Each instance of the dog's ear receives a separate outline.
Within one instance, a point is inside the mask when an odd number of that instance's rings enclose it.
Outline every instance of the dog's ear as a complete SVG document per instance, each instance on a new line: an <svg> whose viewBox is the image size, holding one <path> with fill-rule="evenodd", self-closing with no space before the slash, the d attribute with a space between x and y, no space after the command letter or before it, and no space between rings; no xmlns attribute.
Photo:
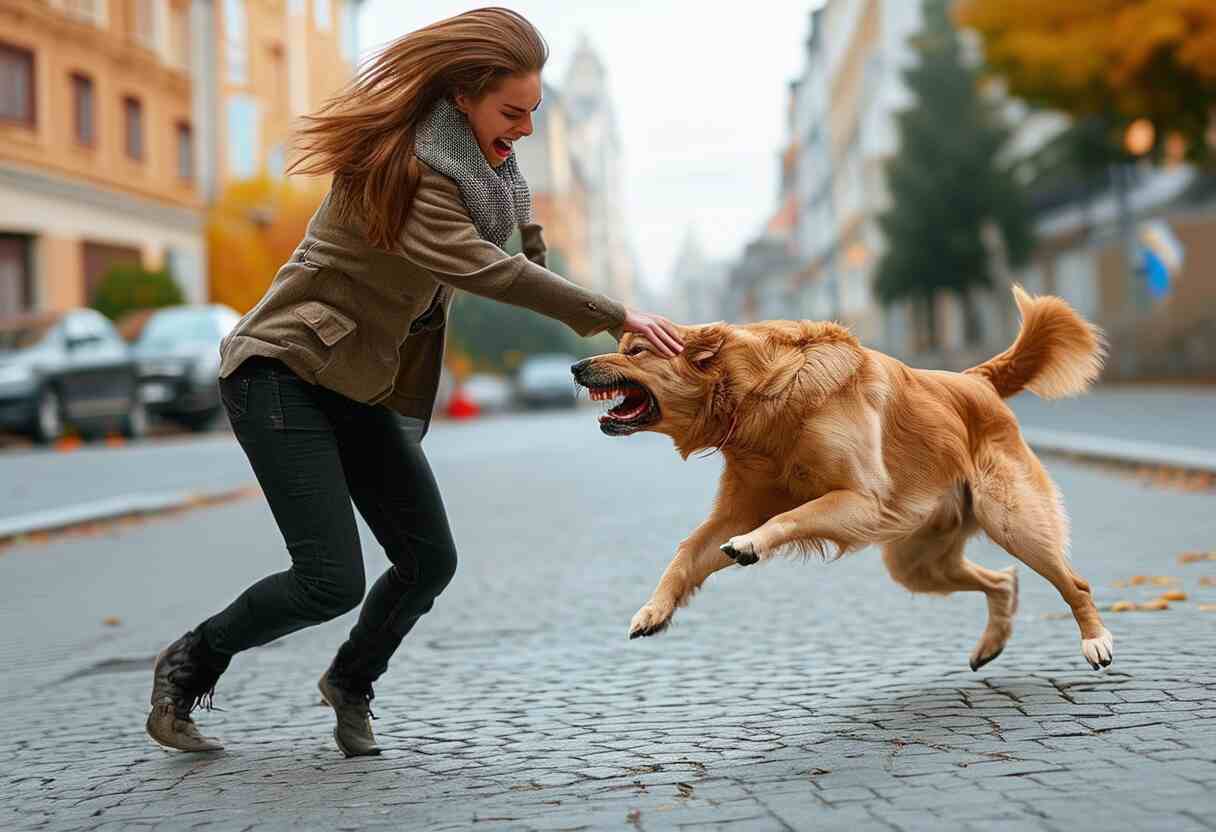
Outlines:
<svg viewBox="0 0 1216 832"><path fill-rule="evenodd" d="M703 371L709 368L720 351L726 339L726 324L716 323L701 327L694 332L685 345L684 354L692 366Z"/></svg>

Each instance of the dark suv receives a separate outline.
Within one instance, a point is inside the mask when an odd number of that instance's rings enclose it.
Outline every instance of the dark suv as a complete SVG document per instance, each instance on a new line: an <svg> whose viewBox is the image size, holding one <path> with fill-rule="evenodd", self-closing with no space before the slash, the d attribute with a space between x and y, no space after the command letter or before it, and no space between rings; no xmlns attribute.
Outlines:
<svg viewBox="0 0 1216 832"><path fill-rule="evenodd" d="M95 310L82 308L68 311L0 320L0 427L29 433L42 442L50 442L61 436L69 423L86 435L117 429L132 439L143 435L147 427L147 413L140 393L136 365L128 347L108 319Z"/></svg>

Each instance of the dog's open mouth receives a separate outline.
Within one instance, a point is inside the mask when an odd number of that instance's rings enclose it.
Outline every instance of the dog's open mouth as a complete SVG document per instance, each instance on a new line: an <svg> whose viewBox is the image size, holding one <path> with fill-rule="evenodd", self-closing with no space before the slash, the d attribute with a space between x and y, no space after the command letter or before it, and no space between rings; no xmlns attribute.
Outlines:
<svg viewBox="0 0 1216 832"><path fill-rule="evenodd" d="M659 421L660 411L656 400L646 387L633 381L620 380L603 384L588 385L588 389L591 399L595 401L620 401L616 403L600 417L600 428L606 435L625 435L635 432Z"/></svg>

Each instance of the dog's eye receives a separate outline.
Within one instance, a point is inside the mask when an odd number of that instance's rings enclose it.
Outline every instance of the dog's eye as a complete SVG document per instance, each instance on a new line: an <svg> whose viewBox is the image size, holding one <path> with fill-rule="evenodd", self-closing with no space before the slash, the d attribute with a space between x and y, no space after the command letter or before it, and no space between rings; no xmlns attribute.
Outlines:
<svg viewBox="0 0 1216 832"><path fill-rule="evenodd" d="M649 351L645 346L641 345L635 345L628 350L627 355L630 356L636 356Z"/></svg>

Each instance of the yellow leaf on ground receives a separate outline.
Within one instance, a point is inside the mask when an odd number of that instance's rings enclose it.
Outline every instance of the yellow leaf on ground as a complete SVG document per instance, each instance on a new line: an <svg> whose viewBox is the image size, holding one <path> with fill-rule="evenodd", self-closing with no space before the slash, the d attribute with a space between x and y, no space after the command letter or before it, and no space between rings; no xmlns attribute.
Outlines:
<svg viewBox="0 0 1216 832"><path fill-rule="evenodd" d="M107 626L119 626L121 623L121 619L115 616L108 616L102 620L102 623Z"/></svg>
<svg viewBox="0 0 1216 832"><path fill-rule="evenodd" d="M1169 602L1163 598L1159 598L1136 605L1136 610L1147 611L1156 611L1169 609Z"/></svg>
<svg viewBox="0 0 1216 832"><path fill-rule="evenodd" d="M1216 612L1216 604L1212 604L1202 604L1198 605L1198 610L1205 612Z"/></svg>
<svg viewBox="0 0 1216 832"><path fill-rule="evenodd" d="M1128 586L1128 582L1124 580L1116 580L1112 582L1112 586L1116 588L1125 588Z"/></svg>
<svg viewBox="0 0 1216 832"><path fill-rule="evenodd" d="M1110 608L1110 612L1121 612L1134 610L1136 606L1133 602L1122 600L1114 603Z"/></svg>
<svg viewBox="0 0 1216 832"><path fill-rule="evenodd" d="M1163 593L1160 597L1161 600L1170 601L1187 601L1187 593L1180 590L1173 590L1168 592Z"/></svg>
<svg viewBox="0 0 1216 832"><path fill-rule="evenodd" d="M1130 586L1140 586L1149 582L1149 577L1144 575L1136 575L1131 578L1129 582Z"/></svg>
<svg viewBox="0 0 1216 832"><path fill-rule="evenodd" d="M1179 579L1167 576L1153 576L1151 581L1154 586L1167 586L1179 582Z"/></svg>
<svg viewBox="0 0 1216 832"><path fill-rule="evenodd" d="M1216 561L1216 551L1208 551L1204 552L1198 551L1185 552L1178 556L1178 563L1183 564L1207 561Z"/></svg>

